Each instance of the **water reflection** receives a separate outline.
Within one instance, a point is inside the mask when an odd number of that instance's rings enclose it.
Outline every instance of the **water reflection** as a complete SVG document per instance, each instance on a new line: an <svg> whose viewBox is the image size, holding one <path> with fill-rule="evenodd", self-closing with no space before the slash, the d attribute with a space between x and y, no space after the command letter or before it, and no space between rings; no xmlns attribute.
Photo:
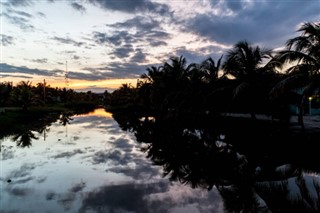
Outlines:
<svg viewBox="0 0 320 213"><path fill-rule="evenodd" d="M50 118L43 118L33 124L28 131L30 147L22 149L22 145L16 146L13 136L18 134L2 137L1 163L2 169L0 179L1 189L0 212L108 212L170 212L174 213L183 212L222 212L222 207L220 198L215 190L210 191L199 189L193 189L175 182L171 182L162 177L161 167L153 165L140 150L142 146L135 141L133 135L120 130L116 121L108 116L101 116L101 112L84 115L54 115ZM68 135L64 134L68 126ZM46 131L46 138L41 137Z"/></svg>
<svg viewBox="0 0 320 213"><path fill-rule="evenodd" d="M187 113L171 114L156 116L151 119L133 112L121 112L112 114L122 129L134 133L138 141L144 145L143 149L154 164L163 166L164 174L172 180L177 180L183 183L189 184L193 187L199 187L208 189L217 188L223 200L225 210L232 212L259 212L263 211L280 212L320 212L320 192L319 163L314 159L317 154L317 143L320 133L316 132L297 131L282 123L272 123L266 120L256 120L232 117L191 115Z"/></svg>

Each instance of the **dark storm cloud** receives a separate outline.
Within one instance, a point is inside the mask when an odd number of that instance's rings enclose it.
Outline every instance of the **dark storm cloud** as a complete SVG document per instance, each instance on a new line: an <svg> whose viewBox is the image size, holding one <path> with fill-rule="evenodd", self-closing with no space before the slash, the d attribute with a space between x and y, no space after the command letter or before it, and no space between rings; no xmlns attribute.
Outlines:
<svg viewBox="0 0 320 213"><path fill-rule="evenodd" d="M129 0L131 1L125 0L116 0L118 1L110 0L103 0L105 1L97 0L89 0L89 2L95 5L97 5L104 9L109 10L114 10L128 13L145 12L149 12L161 15L170 15L170 10L168 5L162 4L155 2L151 2L148 0Z"/></svg>
<svg viewBox="0 0 320 213"><path fill-rule="evenodd" d="M3 13L3 16L12 24L16 26L25 31L30 30L31 30L31 31L35 29L35 27L31 24L30 24L28 19L25 18L27 17L23 17L15 16L10 14L10 15L7 13Z"/></svg>
<svg viewBox="0 0 320 213"><path fill-rule="evenodd" d="M0 65L0 69L2 73L17 73L34 75L51 76L56 76L63 73L63 71L57 70L51 70L53 71L46 70L34 69L23 66L19 67L17 66L13 66L5 63L1 63Z"/></svg>
<svg viewBox="0 0 320 213"><path fill-rule="evenodd" d="M226 1L226 6L235 12L233 16L217 16L210 14L199 14L192 18L185 21L186 25L185 31L191 31L194 33L207 38L211 40L226 44L232 44L245 39L251 42L271 45L271 47L276 47L283 44L288 38L293 37L298 24L303 22L314 21L319 17L320 5L318 0L311 0L309 1L269 1L262 3L259 1L253 1L251 5L244 7L242 2L240 3L236 1Z"/></svg>
<svg viewBox="0 0 320 213"><path fill-rule="evenodd" d="M76 2L72 2L74 3L71 3L72 8L82 13L86 12L86 8L82 5Z"/></svg>
<svg viewBox="0 0 320 213"><path fill-rule="evenodd" d="M70 44L74 46L80 47L86 44L83 42L78 42L70 38L67 38L57 37L56 36L52 38L51 39L59 42L63 44Z"/></svg>
<svg viewBox="0 0 320 213"><path fill-rule="evenodd" d="M14 38L11 36L6 35L4 34L0 34L1 38L1 43L3 46L7 46L15 44L14 43Z"/></svg>

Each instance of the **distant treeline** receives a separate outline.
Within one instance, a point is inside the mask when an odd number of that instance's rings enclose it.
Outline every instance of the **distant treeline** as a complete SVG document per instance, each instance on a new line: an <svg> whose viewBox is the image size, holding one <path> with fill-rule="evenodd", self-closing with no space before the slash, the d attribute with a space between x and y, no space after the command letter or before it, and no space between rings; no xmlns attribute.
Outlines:
<svg viewBox="0 0 320 213"><path fill-rule="evenodd" d="M32 82L28 81L21 81L15 86L13 86L12 82L0 82L0 107L20 107L24 110L27 111L29 107L34 106L60 105L64 107L71 108L82 108L95 107L95 106L103 103L103 96L94 93L90 91L86 92L77 92L71 89L61 88L53 88L45 83L39 83L35 86L32 85Z"/></svg>

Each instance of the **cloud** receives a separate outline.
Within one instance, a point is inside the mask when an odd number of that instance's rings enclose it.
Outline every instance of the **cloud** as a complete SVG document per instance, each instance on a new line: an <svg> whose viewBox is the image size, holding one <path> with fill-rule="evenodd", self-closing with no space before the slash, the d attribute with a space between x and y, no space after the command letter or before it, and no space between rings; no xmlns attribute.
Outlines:
<svg viewBox="0 0 320 213"><path fill-rule="evenodd" d="M11 65L4 63L0 63L1 73L16 73L33 75L50 76L58 76L64 73L63 72L62 70L50 70L52 71L46 70L34 69L23 66L20 67Z"/></svg>
<svg viewBox="0 0 320 213"><path fill-rule="evenodd" d="M105 33L98 32L94 32L93 35L93 40L98 44L111 44L115 46L119 46L123 44L127 44L132 43L136 41L132 35L126 31L115 31L111 33L113 34L111 35L109 35Z"/></svg>
<svg viewBox="0 0 320 213"><path fill-rule="evenodd" d="M65 44L70 44L74 46L80 47L86 44L83 42L78 42L70 38L67 38L57 37L56 36L52 38L51 39L59 42Z"/></svg>
<svg viewBox="0 0 320 213"><path fill-rule="evenodd" d="M320 5L318 1L310 0L307 5L304 1L294 1L289 4L285 1L272 2L268 1L263 2L257 1L251 2L249 6L242 2L229 1L225 1L226 6L233 11L232 15L224 15L220 14L216 15L207 13L205 14L198 14L191 18L186 19L184 31L193 33L210 40L225 44L232 44L245 39L253 43L267 44L275 47L283 44L288 38L292 36L298 24L306 21L314 20L319 17Z"/></svg>
<svg viewBox="0 0 320 213"><path fill-rule="evenodd" d="M7 46L15 44L14 43L14 38L11 36L6 35L4 34L0 34L1 38L1 43L3 46Z"/></svg>
<svg viewBox="0 0 320 213"><path fill-rule="evenodd" d="M122 22L118 22L114 24L106 25L113 28L125 28L129 29L134 28L139 31L147 31L160 27L160 22L156 20L149 16L135 16L134 18L126 20L127 21Z"/></svg>
<svg viewBox="0 0 320 213"><path fill-rule="evenodd" d="M130 63L110 62L106 67L98 68L101 70L105 69L112 72L106 73L105 74L105 75L111 78L136 78L138 77L145 72L146 68L146 66L139 65L135 63Z"/></svg>
<svg viewBox="0 0 320 213"><path fill-rule="evenodd" d="M86 8L82 5L76 2L72 2L71 4L72 8L82 13L86 12Z"/></svg>
<svg viewBox="0 0 320 213"><path fill-rule="evenodd" d="M41 17L42 18L46 18L46 15L45 14L41 12L37 12L37 15Z"/></svg>
<svg viewBox="0 0 320 213"><path fill-rule="evenodd" d="M124 58L129 57L130 53L134 51L134 48L133 50L132 45L128 44L126 44L122 46L117 48L114 48L111 54L114 55L119 58Z"/></svg>
<svg viewBox="0 0 320 213"><path fill-rule="evenodd" d="M109 10L114 10L129 13L148 12L157 14L162 15L170 15L170 9L168 5L162 4L156 2L152 2L148 0L140 0L128 1L120 0L116 1L112 0L103 0L105 1L97 0L89 0L89 2L95 5L97 5L104 9Z"/></svg>
<svg viewBox="0 0 320 213"><path fill-rule="evenodd" d="M171 56L181 56L185 57L188 63L199 63L203 61L211 55L203 54L203 51L193 50L188 50L187 47L183 46L178 48L173 51L173 55Z"/></svg>
<svg viewBox="0 0 320 213"><path fill-rule="evenodd" d="M28 79L32 79L33 77L25 75L17 75L3 74L0 72L0 77L3 78L10 78L8 77L13 78L21 78Z"/></svg>
<svg viewBox="0 0 320 213"><path fill-rule="evenodd" d="M32 31L36 28L28 22L30 21L25 18L27 17L22 17L10 15L7 13L3 13L3 15L11 24L15 25L21 29L25 31L29 31L28 30Z"/></svg>
<svg viewBox="0 0 320 213"><path fill-rule="evenodd" d="M47 58L44 58L40 59L36 59L30 60L33 62L43 64L48 63L48 59Z"/></svg>
<svg viewBox="0 0 320 213"><path fill-rule="evenodd" d="M22 16L26 18L31 18L34 17L30 14L26 12L16 10L12 9L11 9L6 10L10 13L11 13Z"/></svg>
<svg viewBox="0 0 320 213"><path fill-rule="evenodd" d="M147 38L147 40L149 43L151 47L166 46L168 45L168 43L164 41L154 39L150 38Z"/></svg>
<svg viewBox="0 0 320 213"><path fill-rule="evenodd" d="M130 61L136 63L138 63L145 62L146 58L146 55L141 51L143 50L139 48L135 50L135 53L133 57L131 57Z"/></svg>
<svg viewBox="0 0 320 213"><path fill-rule="evenodd" d="M74 55L73 54L72 59L77 60L81 59L80 58L80 56Z"/></svg>
<svg viewBox="0 0 320 213"><path fill-rule="evenodd" d="M22 7L29 6L33 5L33 1L31 0L11 0L9 1L5 2L7 3L3 3L8 6L20 7L20 6Z"/></svg>

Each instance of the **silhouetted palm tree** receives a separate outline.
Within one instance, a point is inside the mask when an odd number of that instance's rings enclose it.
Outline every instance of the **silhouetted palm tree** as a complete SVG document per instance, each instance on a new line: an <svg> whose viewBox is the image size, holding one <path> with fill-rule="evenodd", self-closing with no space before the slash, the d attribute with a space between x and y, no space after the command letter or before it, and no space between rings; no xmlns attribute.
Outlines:
<svg viewBox="0 0 320 213"><path fill-rule="evenodd" d="M29 81L22 81L18 83L18 85L14 88L13 92L12 97L14 101L15 102L22 107L23 110L27 112L28 108L31 104L34 99L34 95L32 89L32 83Z"/></svg>
<svg viewBox="0 0 320 213"><path fill-rule="evenodd" d="M255 108L257 104L258 98L263 96L262 91L265 88L261 87L265 84L265 75L269 73L269 71L264 65L266 59L270 59L271 51L272 50L262 49L258 46L254 47L250 45L245 41L241 41L234 45L233 49L228 52L226 60L223 66L226 75L230 75L235 78L235 84L233 92L233 100L245 98L244 102L245 101L250 111L253 118L255 117Z"/></svg>
<svg viewBox="0 0 320 213"><path fill-rule="evenodd" d="M38 139L31 130L27 129L25 129L13 136L12 140L14 140L17 144L17 146L26 147L28 147L32 145L32 140L35 139L37 140Z"/></svg>
<svg viewBox="0 0 320 213"><path fill-rule="evenodd" d="M302 89L302 93L301 100L299 106L299 121L303 128L304 127L303 120L303 106L306 101L308 96L312 95L315 90L320 88L320 22L316 23L305 23L299 28L298 32L302 32L301 36L296 37L288 40L286 44L286 50L279 52L276 58L280 63L282 65L287 65L287 62L295 64L286 69L287 77L276 86L274 90L275 94L280 91L286 91L294 89Z"/></svg>
<svg viewBox="0 0 320 213"><path fill-rule="evenodd" d="M200 68L204 73L205 79L208 83L210 83L216 81L219 77L219 71L221 71L221 61L223 57L223 54L218 60L216 63L211 57L210 57L206 59L206 60L201 63Z"/></svg>

